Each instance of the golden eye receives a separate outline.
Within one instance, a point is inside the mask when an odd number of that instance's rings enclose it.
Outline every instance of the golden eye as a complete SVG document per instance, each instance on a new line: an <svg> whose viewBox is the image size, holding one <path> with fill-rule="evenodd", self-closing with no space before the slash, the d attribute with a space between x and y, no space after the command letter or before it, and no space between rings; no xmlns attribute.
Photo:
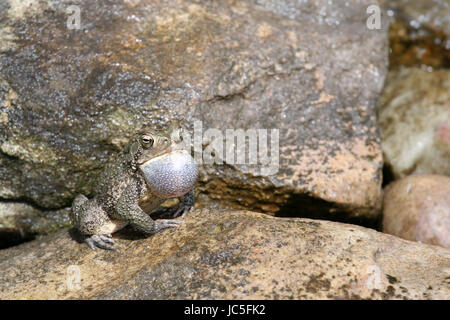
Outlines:
<svg viewBox="0 0 450 320"><path fill-rule="evenodd" d="M153 146L154 140L152 136L147 135L143 135L141 138L142 144L145 146L143 147L149 148Z"/></svg>

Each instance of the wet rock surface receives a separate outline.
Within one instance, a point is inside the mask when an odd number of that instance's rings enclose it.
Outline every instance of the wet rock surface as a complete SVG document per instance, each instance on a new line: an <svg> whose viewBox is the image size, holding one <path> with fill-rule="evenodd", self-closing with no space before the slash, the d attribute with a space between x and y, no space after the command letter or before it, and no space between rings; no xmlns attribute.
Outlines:
<svg viewBox="0 0 450 320"><path fill-rule="evenodd" d="M417 68L411 68L398 71L390 71L386 81L386 85L380 98L378 114L385 164L390 167L395 178L405 177L406 175L421 173L450 175L450 70L437 70L431 73Z"/></svg>
<svg viewBox="0 0 450 320"><path fill-rule="evenodd" d="M389 68L393 70L405 67L418 67L430 71L445 68L450 68L450 0L435 0L431 1L413 0L386 0L381 2L390 22L389 34L390 48L390 57Z"/></svg>
<svg viewBox="0 0 450 320"><path fill-rule="evenodd" d="M447 249L408 241L357 226L333 222L294 218L277 218L245 211L234 211L194 210L179 228L165 231L146 239L139 239L124 232L115 236L120 252L92 251L85 245L75 241L68 230L63 230L42 239L4 250L0 254L0 299L52 298L61 299L77 298L88 299L162 299L166 298L207 299L318 299L343 299L362 298L385 299L450 299L450 284L448 280L450 263L450 253Z"/></svg>
<svg viewBox="0 0 450 320"><path fill-rule="evenodd" d="M450 17L448 13L450 10L450 0L434 0L430 1L414 0L380 0L381 4L387 9L395 11L393 14L397 14L401 19L410 21L411 26L417 29L423 27L437 31L441 31L450 36Z"/></svg>
<svg viewBox="0 0 450 320"><path fill-rule="evenodd" d="M387 65L387 29L369 30L365 25L367 17L366 8L374 2L367 0L348 1L348 6L324 0L297 4L275 1L107 1L34 1L23 3L2 0L0 22L0 199L24 200L39 207L56 209L68 206L77 193L91 194L93 181L106 162L125 144L132 133L145 127L158 128L175 122L192 133L196 119L202 122L204 129L249 128L279 129L279 170L273 175L261 173L260 166L227 164L200 166L199 205L253 209L271 214L295 215L308 212L340 216L376 218L380 211L382 159L375 119L375 99L382 87ZM81 28L72 30L67 27L67 7L74 4L81 8ZM204 145L212 142L205 138Z"/></svg>
<svg viewBox="0 0 450 320"><path fill-rule="evenodd" d="M450 178L445 176L431 175L413 175L396 181L392 183L386 188L384 193L383 226L383 232L391 234L405 239L423 242L450 248Z"/></svg>

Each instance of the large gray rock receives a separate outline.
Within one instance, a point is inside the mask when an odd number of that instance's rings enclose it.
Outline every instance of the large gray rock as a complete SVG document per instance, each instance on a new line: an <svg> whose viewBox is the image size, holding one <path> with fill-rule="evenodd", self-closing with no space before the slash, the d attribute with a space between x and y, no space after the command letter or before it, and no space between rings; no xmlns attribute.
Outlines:
<svg viewBox="0 0 450 320"><path fill-rule="evenodd" d="M196 210L186 218L185 223L176 229L167 230L147 239L138 239L130 233L123 232L114 236L120 251L114 252L100 250L93 251L86 246L75 241L66 229L47 237L2 251L0 255L0 299L236 299L450 299L450 251L444 248L412 242L357 226L333 222L294 218L277 218L250 212Z"/></svg>
<svg viewBox="0 0 450 320"><path fill-rule="evenodd" d="M367 8L374 0L296 2L272 1L107 1L0 1L0 33L0 199L23 199L42 208L61 208L70 205L76 193L90 194L94 180L106 161L121 148L134 131L147 127L158 128L174 122L192 132L194 121L202 121L203 129L250 128L279 129L279 160L272 174L261 172L261 166L227 164L201 167L198 198L205 206L215 203L224 207L249 208L271 213L296 214L308 212L329 215L375 218L380 210L382 159L375 119L374 102L383 85L387 64L387 29L369 30L366 26ZM67 7L74 4L81 8L81 29L68 29L67 22L73 13L67 13Z"/></svg>

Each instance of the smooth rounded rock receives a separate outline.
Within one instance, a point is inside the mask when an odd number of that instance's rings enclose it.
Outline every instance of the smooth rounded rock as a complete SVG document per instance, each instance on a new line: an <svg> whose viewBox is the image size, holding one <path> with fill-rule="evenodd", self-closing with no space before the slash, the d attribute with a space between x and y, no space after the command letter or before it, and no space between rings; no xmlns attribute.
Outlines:
<svg viewBox="0 0 450 320"><path fill-rule="evenodd" d="M450 177L434 175L414 175L394 182L386 187L384 197L383 231L390 234L406 239L437 245L450 248Z"/></svg>

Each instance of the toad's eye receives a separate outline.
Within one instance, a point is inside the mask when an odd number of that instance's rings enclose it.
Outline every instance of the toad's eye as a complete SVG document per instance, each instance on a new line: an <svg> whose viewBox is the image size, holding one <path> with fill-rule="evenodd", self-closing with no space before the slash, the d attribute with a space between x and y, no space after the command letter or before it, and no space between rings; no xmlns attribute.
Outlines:
<svg viewBox="0 0 450 320"><path fill-rule="evenodd" d="M149 148L153 146L154 141L153 137L152 137L148 135L144 135L143 137L142 135L141 141L142 139L142 143L145 148Z"/></svg>

